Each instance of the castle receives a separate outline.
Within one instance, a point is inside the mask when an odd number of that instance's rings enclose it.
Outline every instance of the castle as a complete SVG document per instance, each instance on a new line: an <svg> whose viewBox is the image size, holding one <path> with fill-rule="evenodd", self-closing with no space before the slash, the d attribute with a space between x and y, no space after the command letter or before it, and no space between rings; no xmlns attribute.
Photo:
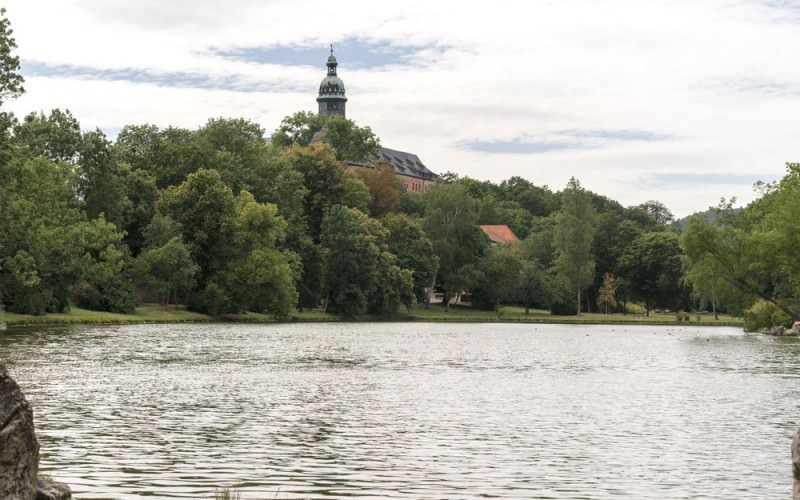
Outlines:
<svg viewBox="0 0 800 500"><path fill-rule="evenodd" d="M345 168L349 171L361 168L374 168L376 162L381 161L389 164L393 169L396 176L404 185L408 192L420 192L431 186L439 177L424 165L416 154L384 147L371 154L366 163L345 161ZM318 114L327 116L338 115L346 118L346 106L347 100L344 84L337 74L337 68L338 64L331 47L331 53L327 60L327 74L320 84L318 96L316 100L318 104Z"/></svg>

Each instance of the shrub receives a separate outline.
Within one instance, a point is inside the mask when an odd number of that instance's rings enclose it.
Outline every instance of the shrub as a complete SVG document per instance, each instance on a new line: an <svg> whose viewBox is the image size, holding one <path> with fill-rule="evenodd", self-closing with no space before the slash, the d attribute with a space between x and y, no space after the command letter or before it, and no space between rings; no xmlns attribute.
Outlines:
<svg viewBox="0 0 800 500"><path fill-rule="evenodd" d="M788 328L792 323L791 318L773 304L764 300L759 300L746 311L744 316L745 324L745 330L749 332L754 332L768 329L774 326L781 325Z"/></svg>

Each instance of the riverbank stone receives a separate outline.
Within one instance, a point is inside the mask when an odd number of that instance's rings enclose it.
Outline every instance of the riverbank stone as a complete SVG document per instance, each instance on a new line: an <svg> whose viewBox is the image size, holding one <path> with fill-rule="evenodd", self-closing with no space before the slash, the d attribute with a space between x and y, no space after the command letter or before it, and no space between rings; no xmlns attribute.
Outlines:
<svg viewBox="0 0 800 500"><path fill-rule="evenodd" d="M39 456L39 445L35 435L32 410L16 382L8 374L5 364L0 359L0 499L34 500L36 493L36 484Z"/></svg>
<svg viewBox="0 0 800 500"><path fill-rule="evenodd" d="M36 493L35 500L70 500L72 497L70 487L63 483L52 481L48 481L41 478L37 478L36 483Z"/></svg>
<svg viewBox="0 0 800 500"><path fill-rule="evenodd" d="M793 479L794 477L793 486L793 500L800 500L800 429L793 437L791 448Z"/></svg>

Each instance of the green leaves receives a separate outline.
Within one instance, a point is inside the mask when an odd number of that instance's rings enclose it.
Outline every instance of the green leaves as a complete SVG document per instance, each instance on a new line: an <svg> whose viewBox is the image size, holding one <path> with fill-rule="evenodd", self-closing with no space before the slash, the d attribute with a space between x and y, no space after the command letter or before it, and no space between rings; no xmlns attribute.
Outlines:
<svg viewBox="0 0 800 500"><path fill-rule="evenodd" d="M25 92L23 85L24 79L18 72L20 68L19 57L12 55L12 51L17 48L9 20L5 17L6 9L0 7L0 106L6 100L18 97Z"/></svg>

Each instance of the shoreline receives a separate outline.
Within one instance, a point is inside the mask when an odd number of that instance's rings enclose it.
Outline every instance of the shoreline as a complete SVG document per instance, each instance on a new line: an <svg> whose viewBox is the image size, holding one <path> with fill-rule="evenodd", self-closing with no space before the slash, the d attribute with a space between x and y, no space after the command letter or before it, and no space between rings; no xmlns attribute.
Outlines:
<svg viewBox="0 0 800 500"><path fill-rule="evenodd" d="M253 324L375 322L498 323L602 325L717 326L745 328L743 318L724 316L717 320L711 314L663 313L652 313L649 317L642 314L615 314L585 313L580 316L555 316L541 310L532 310L526 315L522 308L504 307L499 313L454 307L448 313L441 306L421 307L402 312L391 318L368 316L353 318L341 318L318 310L310 311L296 311L287 318L277 318L267 314L249 313L216 317L167 306L144 304L132 314L110 313L73 308L70 312L48 314L41 316L21 315L5 312L3 320L9 329L42 326L200 323L230 323Z"/></svg>

